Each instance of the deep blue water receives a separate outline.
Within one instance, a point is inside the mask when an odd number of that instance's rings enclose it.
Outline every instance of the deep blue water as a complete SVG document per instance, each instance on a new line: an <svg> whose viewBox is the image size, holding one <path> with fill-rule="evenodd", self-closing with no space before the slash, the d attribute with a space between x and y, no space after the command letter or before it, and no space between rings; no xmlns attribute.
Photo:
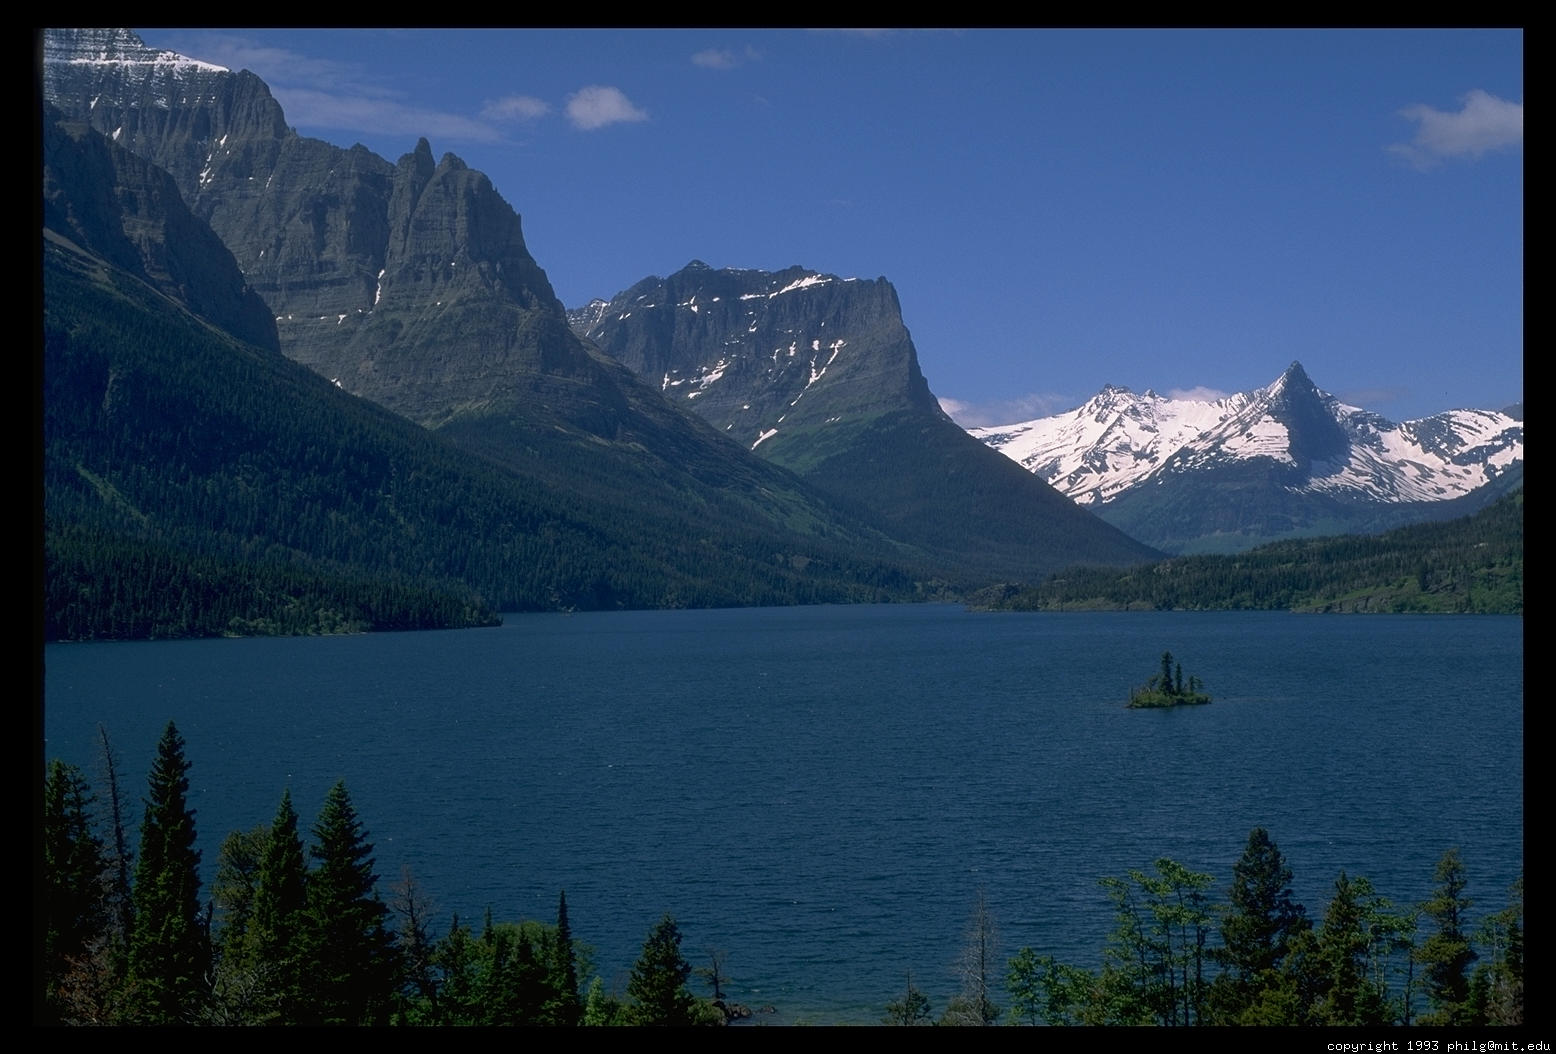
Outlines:
<svg viewBox="0 0 1556 1054"><path fill-rule="evenodd" d="M977 614L947 605L513 616L499 629L325 638L49 645L45 650L45 753L94 769L97 723L106 725L136 798L167 720L184 734L207 878L224 835L268 821L287 786L306 829L334 781L344 778L374 844L384 894L407 866L446 916L553 919L558 890L565 888L574 935L594 946L597 972L618 992L649 928L668 910L679 919L694 965L709 946L724 950L733 999L777 1007L776 1021L875 1022L910 970L938 1013L957 986L953 967L976 893L984 889L1007 957L1023 944L1094 966L1112 919L1098 880L1168 856L1225 884L1253 826L1267 827L1295 870L1296 893L1316 918L1341 868L1402 905L1430 895L1433 865L1447 847L1461 846L1478 912L1499 910L1523 864L1523 625L1519 617L1323 616L1262 613ZM1217 699L1210 707L1128 712L1127 691L1151 675L1169 648Z"/></svg>

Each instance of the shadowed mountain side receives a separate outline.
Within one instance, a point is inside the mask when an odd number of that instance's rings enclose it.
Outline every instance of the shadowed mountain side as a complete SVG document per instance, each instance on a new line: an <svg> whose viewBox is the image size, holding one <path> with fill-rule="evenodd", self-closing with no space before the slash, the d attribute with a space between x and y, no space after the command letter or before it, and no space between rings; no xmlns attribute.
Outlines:
<svg viewBox="0 0 1556 1054"><path fill-rule="evenodd" d="M48 107L43 125L44 152L48 162L43 175L44 226L68 237L187 307L190 312L252 345L278 353L276 326L265 303L248 284L230 253L208 226L191 215L172 180L159 168L114 145L82 124L60 123L58 110Z"/></svg>
<svg viewBox="0 0 1556 1054"><path fill-rule="evenodd" d="M51 635L137 637L459 624L483 610L695 606L903 599L915 596L912 576L896 564L868 559L857 535L830 539L775 530L760 520L733 530L734 513L692 521L667 498L655 505L613 493L552 485L568 468L548 458L542 472L526 475L462 451L396 415L347 395L302 367L213 331L134 278L48 233L45 240L45 529L49 549L47 614ZM302 603L319 609L300 623L287 620Z"/></svg>
<svg viewBox="0 0 1556 1054"><path fill-rule="evenodd" d="M258 79L149 49L127 31L49 31L45 49L45 94L132 149L170 168L195 215L207 218L276 315L281 350L350 393L369 398L552 487L581 491L580 500L616 502L621 521L657 522L684 538L705 531L804 532L774 545L771 560L817 561L806 546L837 545L818 566L855 567L872 583L877 563L933 565L918 581L969 583L980 577L1029 578L1080 557L1126 563L1152 554L1095 519L1058 517L1048 509L1065 503L1040 481L1022 478L1012 499L979 505L957 488L969 469L918 467L912 446L901 447L891 473L839 489L829 478L849 478L840 463L805 488L790 473L749 464L751 441L734 444L696 420L689 399L676 409L626 371L597 356L573 333L548 281L525 247L520 218L485 177L449 154L436 163L425 139L393 165L359 146L347 150L296 135ZM889 283L869 283L871 296L833 290L802 268L776 276L757 275L771 325L804 326L815 304L833 299L838 336L827 354L844 354L830 374L813 335L805 370L795 365L805 348L784 356L785 399L796 416L757 453L803 471L837 454L825 442L846 438L877 415L908 409L947 434L931 443L936 451L963 442L970 458L984 456L937 408L921 375ZM799 426L827 431L841 407L848 422L816 446ZM1043 528L1060 522L1086 537L1051 537ZM824 494L848 501L852 516L840 518ZM923 539L935 539L930 555L910 551ZM1009 519L990 532L984 515Z"/></svg>
<svg viewBox="0 0 1556 1054"><path fill-rule="evenodd" d="M1127 564L1160 555L1073 505L1047 485L971 438L941 411L920 370L895 291L888 281L844 279L798 267L776 272L712 268L695 260L670 278L647 278L621 294L569 312L574 327L670 398L767 460L789 468L864 519L974 576L1029 580L1076 562Z"/></svg>
<svg viewBox="0 0 1556 1054"><path fill-rule="evenodd" d="M803 477L849 508L869 509L890 534L987 576L1030 579L1076 564L1132 564L1154 559L1160 555L1043 486L1031 488L1034 478L1009 460L974 442L952 423L906 412L882 415L852 429L801 437L791 443L790 455L809 460Z"/></svg>

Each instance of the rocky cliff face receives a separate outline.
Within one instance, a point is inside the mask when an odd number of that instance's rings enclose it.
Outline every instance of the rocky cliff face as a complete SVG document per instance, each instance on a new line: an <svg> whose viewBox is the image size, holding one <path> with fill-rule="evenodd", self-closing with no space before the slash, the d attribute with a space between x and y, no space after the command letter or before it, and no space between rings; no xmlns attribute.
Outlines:
<svg viewBox="0 0 1556 1054"><path fill-rule="evenodd" d="M795 267L776 272L713 268L695 261L668 278L649 277L624 292L570 312L574 329L629 367L643 379L755 453L797 472L838 499L884 521L893 533L944 557L976 564L989 574L1031 577L1075 562L1126 563L1150 558L1153 552L1080 510L1044 483L971 439L942 412L923 375L894 290L885 279L855 280Z"/></svg>
<svg viewBox="0 0 1556 1054"><path fill-rule="evenodd" d="M525 248L520 218L483 176L449 153L436 163L425 139L395 165L358 145L348 150L298 135L286 126L281 109L257 77L148 48L128 30L48 30L45 35L45 99L171 174L192 213L205 220L232 252L249 283L272 310L283 351L352 391L429 425L497 399L537 376L602 380L604 375L570 331L547 278Z"/></svg>
<svg viewBox="0 0 1556 1054"><path fill-rule="evenodd" d="M80 124L61 124L57 110L47 111L43 128L44 163L43 178L44 228L96 254L152 286L200 318L253 345L276 353L279 349L276 326L267 306L246 280L229 251L209 227L190 213L168 174Z"/></svg>
<svg viewBox="0 0 1556 1054"><path fill-rule="evenodd" d="M920 371L894 288L885 280L841 278L796 267L777 272L712 268L695 260L670 278L648 278L612 298L569 313L575 329L672 399L680 401L741 444L779 460L792 437L833 425L856 425L884 413L909 409L932 416L943 416Z"/></svg>
<svg viewBox="0 0 1556 1054"><path fill-rule="evenodd" d="M548 281L525 247L520 218L484 177L450 154L436 162L425 139L394 165L359 146L348 150L296 135L259 79L150 49L127 31L47 31L45 39L44 94L70 115L169 171L192 212L210 224L274 314L281 350L331 380L512 467L550 466L548 484L583 486L677 516L728 506L731 518L808 525L837 537L884 531L958 576L1031 577L1076 561L1126 563L1152 554L960 431L938 408L920 372L894 293L886 281L853 282L796 268L781 273L718 272L699 264L622 296L638 306L616 312L621 330L587 330L625 357L619 362L576 336ZM839 503L870 531L827 527ZM761 458L801 471L829 500ZM701 414L738 445L719 438L695 416Z"/></svg>

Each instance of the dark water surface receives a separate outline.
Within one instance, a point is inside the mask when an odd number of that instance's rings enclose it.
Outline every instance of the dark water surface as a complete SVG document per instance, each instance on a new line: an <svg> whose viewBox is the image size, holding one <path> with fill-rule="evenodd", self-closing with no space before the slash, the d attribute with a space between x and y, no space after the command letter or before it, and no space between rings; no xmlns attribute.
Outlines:
<svg viewBox="0 0 1556 1054"><path fill-rule="evenodd" d="M307 829L330 786L343 777L374 844L383 894L408 866L446 917L553 920L558 890L566 888L574 936L595 946L596 972L620 992L647 930L668 910L679 919L694 966L710 946L724 950L733 999L778 1008L773 1022L875 1022L910 970L938 1013L957 986L953 967L975 896L984 889L1007 957L1023 944L1093 967L1112 919L1098 880L1167 857L1215 875L1219 900L1252 826L1266 826L1294 868L1298 898L1320 917L1338 871L1365 876L1398 905L1426 898L1442 851L1461 846L1478 912L1498 911L1523 864L1523 623L1518 617L1323 616L1258 613L977 614L944 605L509 616L501 629L323 638L51 645L45 649L45 754L95 769L97 723L105 724L138 800L163 726L172 718L185 738L207 881L225 834L269 821L286 786ZM1152 674L1169 648L1217 699L1213 705L1169 711L1126 711L1127 690Z"/></svg>

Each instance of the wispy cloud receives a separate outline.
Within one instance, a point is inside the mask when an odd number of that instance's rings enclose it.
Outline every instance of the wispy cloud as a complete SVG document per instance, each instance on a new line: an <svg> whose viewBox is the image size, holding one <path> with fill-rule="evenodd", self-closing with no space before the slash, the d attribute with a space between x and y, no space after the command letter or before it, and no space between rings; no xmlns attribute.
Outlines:
<svg viewBox="0 0 1556 1054"><path fill-rule="evenodd" d="M514 95L487 101L483 104L480 116L484 119L494 121L532 121L551 113L551 105L544 100L531 96Z"/></svg>
<svg viewBox="0 0 1556 1054"><path fill-rule="evenodd" d="M959 425L965 428L1013 424L1053 415L1079 404L1073 397L1050 393L1031 393L1009 399L980 402L971 402L948 397L938 397L940 408Z"/></svg>
<svg viewBox="0 0 1556 1054"><path fill-rule="evenodd" d="M1191 388L1176 388L1168 390L1164 397L1171 401L1213 402L1227 397L1230 393L1217 389L1205 386L1196 386Z"/></svg>
<svg viewBox="0 0 1556 1054"><path fill-rule="evenodd" d="M288 123L301 128L356 132L391 133L426 137L449 142L497 142L503 138L502 133L488 123L461 115L403 104L395 100L362 96L351 96L308 89L274 88L273 93L284 109Z"/></svg>
<svg viewBox="0 0 1556 1054"><path fill-rule="evenodd" d="M310 57L287 49L260 45L240 35L203 33L174 41L171 46L179 52L235 70L247 69L263 79L285 112L287 123L301 129L357 133L390 133L435 138L444 142L493 142L502 140L504 134L486 120L408 103L403 94L355 62Z"/></svg>
<svg viewBox="0 0 1556 1054"><path fill-rule="evenodd" d="M364 68L350 62L309 57L287 49L262 45L239 35L216 33L192 35L173 38L171 48L191 57L220 64L235 71L246 69L258 75L272 88L281 85L327 89L348 95L393 95L386 86L369 75Z"/></svg>
<svg viewBox="0 0 1556 1054"><path fill-rule="evenodd" d="M590 85L569 96L566 105L567 118L578 128L584 130L593 130L615 123L647 120L649 116L647 112L634 105L620 89L610 86Z"/></svg>
<svg viewBox="0 0 1556 1054"><path fill-rule="evenodd" d="M705 68L719 70L730 70L749 62L760 61L761 55L754 48L747 46L741 54L730 49L711 48L700 51L691 56L692 64Z"/></svg>
<svg viewBox="0 0 1556 1054"><path fill-rule="evenodd" d="M1523 142L1524 104L1507 101L1478 89L1463 96L1461 109L1456 112L1441 111L1424 104L1412 105L1400 111L1401 116L1416 122L1418 126L1413 142L1392 144L1387 148L1420 169L1430 168L1447 158L1477 159L1487 152L1521 146Z"/></svg>

